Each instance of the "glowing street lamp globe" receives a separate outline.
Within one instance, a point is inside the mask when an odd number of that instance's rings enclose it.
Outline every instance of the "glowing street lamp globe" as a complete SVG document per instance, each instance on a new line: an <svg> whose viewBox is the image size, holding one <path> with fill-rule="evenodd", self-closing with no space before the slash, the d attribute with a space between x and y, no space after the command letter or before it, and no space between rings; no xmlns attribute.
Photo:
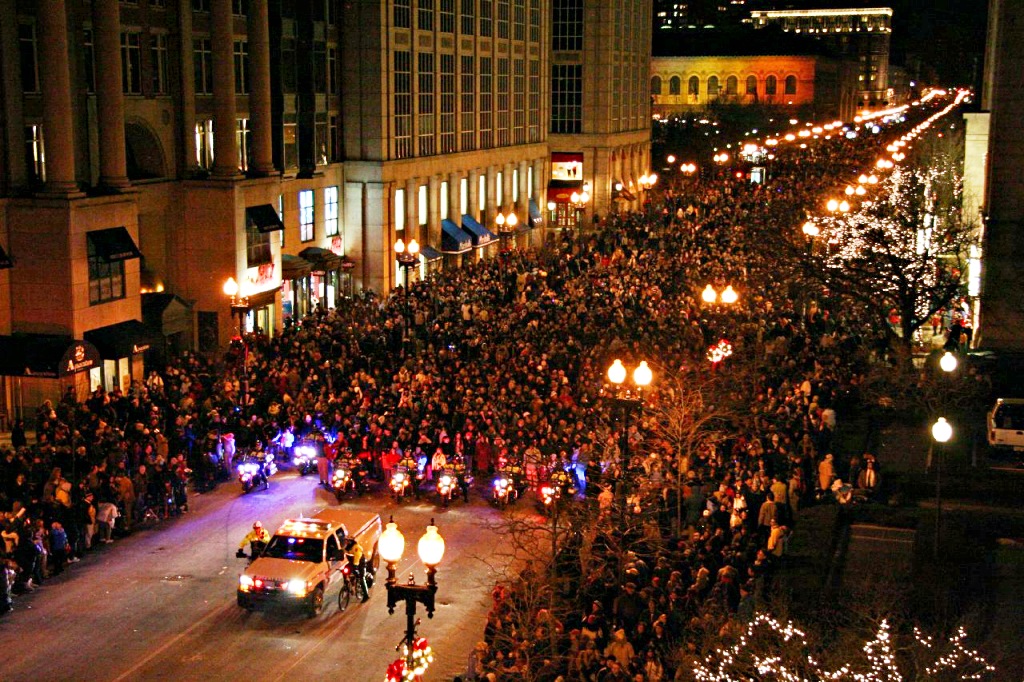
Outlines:
<svg viewBox="0 0 1024 682"><path fill-rule="evenodd" d="M223 286L223 292L228 296L233 298L238 295L239 289L239 285L233 277L229 277Z"/></svg>
<svg viewBox="0 0 1024 682"><path fill-rule="evenodd" d="M949 441L954 433L951 424L943 417L939 417L935 423L933 424L931 429L932 435L936 442L941 443L945 443Z"/></svg>
<svg viewBox="0 0 1024 682"><path fill-rule="evenodd" d="M397 524L393 522L389 522L378 540L378 549L383 560L388 563L397 563L401 558L404 552L405 542L404 535L397 529Z"/></svg>
<svg viewBox="0 0 1024 682"><path fill-rule="evenodd" d="M939 363L940 367L943 371L948 373L952 372L957 368L958 362L956 356L947 350L940 359Z"/></svg>
<svg viewBox="0 0 1024 682"><path fill-rule="evenodd" d="M607 374L609 381L616 385L620 385L625 382L626 374L626 369L620 359L615 359L613 363L608 369Z"/></svg>
<svg viewBox="0 0 1024 682"><path fill-rule="evenodd" d="M652 371L649 367L647 361L641 361L633 373L633 381L638 387L643 388L649 385L653 379L653 375Z"/></svg>
<svg viewBox="0 0 1024 682"><path fill-rule="evenodd" d="M701 294L702 300L707 303L714 303L717 299L717 293L711 284L708 284Z"/></svg>
<svg viewBox="0 0 1024 682"><path fill-rule="evenodd" d="M738 294L731 285L728 285L722 293L721 298L722 302L726 304L731 304L735 303L738 299Z"/></svg>
<svg viewBox="0 0 1024 682"><path fill-rule="evenodd" d="M442 559L445 551L445 542L442 536L438 532L438 528L434 525L428 525L425 534L419 539L417 547L418 554L422 562L429 567L436 567Z"/></svg>

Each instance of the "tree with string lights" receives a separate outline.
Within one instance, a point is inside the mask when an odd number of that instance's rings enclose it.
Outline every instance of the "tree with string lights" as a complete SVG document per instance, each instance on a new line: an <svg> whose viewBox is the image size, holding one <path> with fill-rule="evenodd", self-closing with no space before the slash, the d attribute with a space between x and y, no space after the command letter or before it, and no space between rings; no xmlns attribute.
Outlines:
<svg viewBox="0 0 1024 682"><path fill-rule="evenodd" d="M836 210L814 222L820 232L805 258L807 275L835 294L853 300L875 314L895 345L909 351L913 344L916 332L937 312L947 307L965 291L964 277L971 247L976 245L975 228L960 219L961 177L951 154L943 152L930 155L928 164L915 168L898 166L872 190L872 196L847 212ZM892 311L898 316L898 324L890 320Z"/></svg>
<svg viewBox="0 0 1024 682"><path fill-rule="evenodd" d="M798 682L936 682L959 680L995 680L996 668L976 650L968 646L966 630L958 628L945 639L928 637L915 628L911 635L903 636L896 634L887 620L882 620L871 638L864 642L857 653L846 657L830 652L817 652L809 641L808 634L790 622L783 623L765 614L759 614L750 621L732 646L719 648L693 666L692 678L701 682L764 682L773 681Z"/></svg>

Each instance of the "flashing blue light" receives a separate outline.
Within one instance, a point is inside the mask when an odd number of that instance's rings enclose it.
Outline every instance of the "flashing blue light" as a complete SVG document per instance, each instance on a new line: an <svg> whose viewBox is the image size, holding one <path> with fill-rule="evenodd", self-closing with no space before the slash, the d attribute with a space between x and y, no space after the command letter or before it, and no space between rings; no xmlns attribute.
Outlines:
<svg viewBox="0 0 1024 682"><path fill-rule="evenodd" d="M872 126L871 131L874 134L878 134L881 130L879 126L875 125L876 126Z"/></svg>

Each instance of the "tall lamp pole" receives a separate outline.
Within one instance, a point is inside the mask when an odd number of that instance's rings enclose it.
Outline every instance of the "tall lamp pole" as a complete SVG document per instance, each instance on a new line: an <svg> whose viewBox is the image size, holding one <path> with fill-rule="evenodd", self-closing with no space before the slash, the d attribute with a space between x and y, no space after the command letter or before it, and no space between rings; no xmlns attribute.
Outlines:
<svg viewBox="0 0 1024 682"><path fill-rule="evenodd" d="M633 414L641 410L643 405L643 391L652 382L653 374L646 361L641 361L632 373L633 387L625 386L627 370L620 359L615 359L607 371L607 377L611 385L610 389L602 391L602 396L612 405L621 409L624 416L624 427L622 441L623 460L624 464L623 471L629 463L629 431ZM622 502L623 516L625 516L625 501L623 498Z"/></svg>
<svg viewBox="0 0 1024 682"><path fill-rule="evenodd" d="M240 296L240 286L232 276L223 284L223 292L229 297L232 316L238 315L237 339L241 342L243 349L242 389L243 393L243 405L248 405L248 390L249 386L248 377L248 344L244 338L245 328L245 317L251 308L248 296Z"/></svg>
<svg viewBox="0 0 1024 682"><path fill-rule="evenodd" d="M445 542L434 523L433 519L418 542L417 549L420 560L426 565L427 583L418 585L411 573L407 583L400 584L397 579L397 563L401 560L405 547L405 538L392 518L379 538L378 545L381 558L386 562L388 573L386 584L389 614L393 614L397 605L401 602L405 602L406 630L402 644L406 645L405 653L407 665L410 670L413 666L413 647L416 640L416 612L418 602L425 606L428 618L432 618L435 608L435 597L438 587L436 580L436 567L443 557L445 550Z"/></svg>
<svg viewBox="0 0 1024 682"><path fill-rule="evenodd" d="M952 425L943 417L939 417L931 428L931 434L936 444L935 462L936 466L936 511L933 555L936 560L939 554L941 531L941 471L942 451L944 446L951 438L953 434Z"/></svg>

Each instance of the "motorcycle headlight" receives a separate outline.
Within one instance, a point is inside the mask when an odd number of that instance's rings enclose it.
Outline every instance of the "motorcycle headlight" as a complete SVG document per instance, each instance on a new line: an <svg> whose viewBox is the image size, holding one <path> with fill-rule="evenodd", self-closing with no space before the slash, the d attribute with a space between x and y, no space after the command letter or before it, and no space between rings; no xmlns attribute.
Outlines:
<svg viewBox="0 0 1024 682"><path fill-rule="evenodd" d="M244 574L239 577L239 587L242 591L246 591L250 590L253 586L254 582L250 576Z"/></svg>
<svg viewBox="0 0 1024 682"><path fill-rule="evenodd" d="M286 588L289 593L298 596L304 596L306 593L306 582L298 579L294 579L287 582Z"/></svg>
<svg viewBox="0 0 1024 682"><path fill-rule="evenodd" d="M405 479L405 474L400 473L396 473L393 478L396 483L402 483Z"/></svg>
<svg viewBox="0 0 1024 682"><path fill-rule="evenodd" d="M452 478L446 475L441 477L441 481L442 485L446 486L450 486L452 482Z"/></svg>

